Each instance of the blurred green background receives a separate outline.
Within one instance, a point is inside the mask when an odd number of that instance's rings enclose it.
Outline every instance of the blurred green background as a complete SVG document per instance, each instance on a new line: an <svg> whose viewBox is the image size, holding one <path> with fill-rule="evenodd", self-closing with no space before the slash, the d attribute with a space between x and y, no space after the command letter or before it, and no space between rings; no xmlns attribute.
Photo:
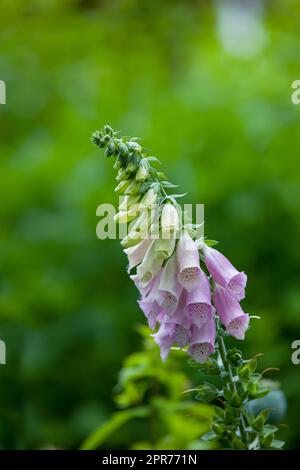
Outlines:
<svg viewBox="0 0 300 470"><path fill-rule="evenodd" d="M140 136L150 152L160 158L169 177L189 193L184 202L205 203L207 236L221 241L220 248L249 278L245 310L262 317L249 332L242 346L246 354L265 353L260 362L261 368L272 366L282 369L273 377L280 381L289 403L288 413L284 421L289 427L283 434L290 448L300 447L300 368L291 363L291 342L300 337L299 247L300 223L299 107L291 104L291 83L299 77L299 41L300 21L298 1L292 0L235 2L181 0L1 0L0 77L7 84L7 105L0 105L0 214L0 338L7 343L7 365L0 365L0 448L77 448L88 435L112 416L116 409L113 390L122 364L127 355L144 348L135 325L144 321L136 303L137 293L125 271L126 261L118 241L101 241L96 238L96 207L103 202L115 203L112 163L90 143L90 132L106 123L128 135ZM131 430L116 437L111 447L130 448L140 434L147 441L147 430L138 419ZM177 362L173 374L182 369Z"/></svg>

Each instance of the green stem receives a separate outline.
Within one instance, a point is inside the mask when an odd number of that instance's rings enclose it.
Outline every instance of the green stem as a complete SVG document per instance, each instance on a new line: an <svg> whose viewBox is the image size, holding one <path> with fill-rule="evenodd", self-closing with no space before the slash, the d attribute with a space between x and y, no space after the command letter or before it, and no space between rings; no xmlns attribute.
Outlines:
<svg viewBox="0 0 300 470"><path fill-rule="evenodd" d="M219 355L221 364L222 364L222 369L228 374L229 380L229 386L232 393L237 393L237 389L236 384L234 381L233 371L230 363L227 358L227 351L223 337L220 333L218 336ZM248 437L245 424L244 418L242 412L240 412L239 421L239 425L238 425L242 440L244 444L248 447Z"/></svg>

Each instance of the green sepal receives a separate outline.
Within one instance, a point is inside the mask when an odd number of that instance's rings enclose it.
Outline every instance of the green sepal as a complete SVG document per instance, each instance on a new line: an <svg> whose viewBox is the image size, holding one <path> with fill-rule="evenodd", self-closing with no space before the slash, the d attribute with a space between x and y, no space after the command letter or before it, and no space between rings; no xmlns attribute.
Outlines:
<svg viewBox="0 0 300 470"><path fill-rule="evenodd" d="M217 387L207 382L204 382L203 384L198 387L195 388L195 391L197 391L197 396L196 394L195 399L202 402L203 403L209 403L218 397L220 393Z"/></svg>
<svg viewBox="0 0 300 470"><path fill-rule="evenodd" d="M209 441L217 439L219 437L212 431L210 431L208 432L201 437L201 440L204 441Z"/></svg>
<svg viewBox="0 0 300 470"><path fill-rule="evenodd" d="M285 442L281 440L274 439L271 445L271 449L275 449L277 450L282 449L285 444Z"/></svg>
<svg viewBox="0 0 300 470"><path fill-rule="evenodd" d="M232 440L232 445L233 449L239 450L243 450L247 449L247 446L243 443L241 439L240 439L236 436L234 436Z"/></svg>

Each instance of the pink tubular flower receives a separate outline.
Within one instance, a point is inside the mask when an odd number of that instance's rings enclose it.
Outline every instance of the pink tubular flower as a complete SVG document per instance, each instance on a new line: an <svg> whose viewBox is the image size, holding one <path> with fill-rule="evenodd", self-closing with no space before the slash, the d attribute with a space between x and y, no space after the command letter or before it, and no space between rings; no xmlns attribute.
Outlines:
<svg viewBox="0 0 300 470"><path fill-rule="evenodd" d="M147 250L142 262L138 265L137 269L138 281L141 286L146 286L155 276L161 269L163 264L163 258L155 253L155 240L151 240L151 242Z"/></svg>
<svg viewBox="0 0 300 470"><path fill-rule="evenodd" d="M179 271L177 279L180 284L189 292L199 285L201 272L199 261L199 255L196 243L193 240L187 232L184 232L178 242L177 249L177 256Z"/></svg>
<svg viewBox="0 0 300 470"><path fill-rule="evenodd" d="M160 314L161 310L161 309L157 302L150 296L147 297L142 299L138 301L138 303L141 309L144 313L148 321L149 328L153 330L155 329L159 314Z"/></svg>
<svg viewBox="0 0 300 470"><path fill-rule="evenodd" d="M187 345L189 341L190 337L190 331L191 321L187 316L184 307L186 300L184 291L183 292L178 305L176 312L172 316L170 321L175 324L175 339L179 347L181 348Z"/></svg>
<svg viewBox="0 0 300 470"><path fill-rule="evenodd" d="M191 334L190 347L188 353L197 361L201 363L205 363L209 355L213 354L215 349L215 340L216 334L215 327L215 323L214 319L212 319L200 328L199 329L196 325L192 325L191 330Z"/></svg>
<svg viewBox="0 0 300 470"><path fill-rule="evenodd" d="M161 326L158 332L156 334L152 335L159 346L161 351L161 356L164 361L167 357L170 349L173 344L177 343L181 349L189 343L190 335L190 321L186 315L183 307L184 299L184 295L180 299L179 304L177 308L175 313L170 317L166 314L159 313L158 319L161 321Z"/></svg>
<svg viewBox="0 0 300 470"><path fill-rule="evenodd" d="M139 243L138 244L128 248L124 249L125 254L128 256L129 265L128 267L128 271L135 267L142 262L151 242L151 238L145 238Z"/></svg>
<svg viewBox="0 0 300 470"><path fill-rule="evenodd" d="M193 324L194 324L200 328L203 325L207 323L211 320L214 314L214 308L211 304L211 295L210 284L208 279L205 273L201 270L201 277L200 284L192 291L187 293L186 300L186 308L189 316Z"/></svg>
<svg viewBox="0 0 300 470"><path fill-rule="evenodd" d="M131 280L132 280L142 296L143 297L147 296L148 295L150 291L156 291L158 287L160 281L161 271L160 271L147 283L142 283L139 278L138 274L136 274L129 276Z"/></svg>
<svg viewBox="0 0 300 470"><path fill-rule="evenodd" d="M175 329L176 325L174 323L166 322L168 323L163 323L157 333L154 334L153 337L155 341L158 345L160 349L160 352L161 358L164 362L166 360L170 349L175 342Z"/></svg>
<svg viewBox="0 0 300 470"><path fill-rule="evenodd" d="M158 302L166 313L170 315L176 310L182 290L182 286L177 282L177 268L176 257L174 254L167 262L165 266L162 271L160 282L158 287L159 291L158 298Z"/></svg>
<svg viewBox="0 0 300 470"><path fill-rule="evenodd" d="M148 321L150 329L154 330L156 326L157 320L158 322L162 314L162 310L157 301L157 290L160 280L161 273L160 273L149 283L147 291L145 289L142 289L142 299L139 300L138 303L141 309L144 313Z"/></svg>
<svg viewBox="0 0 300 470"><path fill-rule="evenodd" d="M226 327L226 331L231 335L238 339L243 340L245 336L245 331L247 330L249 323L249 315L244 313L238 301L225 289L221 286L217 285L215 289L214 296L214 301L216 309L222 323Z"/></svg>
<svg viewBox="0 0 300 470"><path fill-rule="evenodd" d="M231 293L238 301L242 300L245 296L244 290L246 286L247 281L247 277L245 273L237 271L236 269L224 255L218 251L204 244L203 247L203 251L206 265L210 273L215 281L223 287L228 289Z"/></svg>

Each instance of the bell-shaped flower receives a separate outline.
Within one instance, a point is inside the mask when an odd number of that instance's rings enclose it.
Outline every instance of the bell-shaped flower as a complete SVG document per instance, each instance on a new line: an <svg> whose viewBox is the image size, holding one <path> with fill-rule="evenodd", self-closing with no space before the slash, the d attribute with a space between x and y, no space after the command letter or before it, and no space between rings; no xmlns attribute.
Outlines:
<svg viewBox="0 0 300 470"><path fill-rule="evenodd" d="M138 274L131 275L129 276L131 280L132 280L139 291L142 297L143 298L144 298L149 295L150 292L154 293L155 291L157 296L157 291L160 280L161 272L163 271L159 271L148 283L142 283L139 278Z"/></svg>
<svg viewBox="0 0 300 470"><path fill-rule="evenodd" d="M149 327L154 331L156 324L156 322L161 320L164 315L161 306L157 302L157 298L158 288L160 281L161 275L160 271L150 282L147 287L147 291L145 290L143 297L138 302L139 306L143 311L148 321Z"/></svg>
<svg viewBox="0 0 300 470"><path fill-rule="evenodd" d="M144 285L151 281L154 276L161 270L163 263L164 259L156 254L155 249L155 244L156 240L152 240L147 250L143 260L141 264L137 268L137 274L139 278L139 282Z"/></svg>
<svg viewBox="0 0 300 470"><path fill-rule="evenodd" d="M161 256L165 259L169 259L173 253L175 248L176 241L176 237L173 233L169 239L164 239L161 237L158 238L156 244L155 250L157 253L159 252Z"/></svg>
<svg viewBox="0 0 300 470"><path fill-rule="evenodd" d="M179 283L189 292L191 291L199 285L201 278L201 272L199 259L199 255L197 247L195 243L187 231L184 231L182 235L178 242L177 247L177 256L178 266L179 272L177 278Z"/></svg>
<svg viewBox="0 0 300 470"><path fill-rule="evenodd" d="M153 297L149 295L149 296L146 297L139 300L138 303L141 309L144 313L148 321L148 326L149 324L150 329L154 330L160 313L161 313L161 308Z"/></svg>
<svg viewBox="0 0 300 470"><path fill-rule="evenodd" d="M190 332L191 322L186 313L184 308L185 302L185 292L183 292L178 305L177 309L173 315L171 316L170 321L175 324L175 329L174 336L175 334L175 339L179 347L181 348L185 346L189 343L190 337Z"/></svg>
<svg viewBox="0 0 300 470"><path fill-rule="evenodd" d="M128 268L128 272L129 271L138 265L142 262L151 243L151 242L150 238L146 238L136 245L135 246L124 249L124 251L128 257L129 264Z"/></svg>
<svg viewBox="0 0 300 470"><path fill-rule="evenodd" d="M205 363L209 355L213 354L215 349L215 341L216 337L215 322L213 318L207 323L200 328L193 324L191 328L191 333L190 346L188 352L197 362L201 363Z"/></svg>
<svg viewBox="0 0 300 470"><path fill-rule="evenodd" d="M151 213L149 214L147 210L143 210L135 221L132 222L129 227L129 232L126 237L124 237L120 244L125 248L133 246L137 244L144 239L148 238L150 223L151 225Z"/></svg>
<svg viewBox="0 0 300 470"><path fill-rule="evenodd" d="M149 174L146 168L146 164L145 166L141 160L141 162L139 166L135 177L136 181L140 182L144 182L148 177Z"/></svg>
<svg viewBox="0 0 300 470"><path fill-rule="evenodd" d="M178 283L177 278L177 266L176 257L174 254L166 263L162 271L160 282L158 288L159 293L158 297L158 301L162 308L168 315L172 315L175 311L178 305L179 300L182 290L182 286Z"/></svg>
<svg viewBox="0 0 300 470"><path fill-rule="evenodd" d="M175 331L176 325L173 323L167 322L163 322L160 327L157 333L154 334L153 337L155 341L158 345L160 349L160 352L161 358L164 362L166 360L170 349L176 341L175 336Z"/></svg>
<svg viewBox="0 0 300 470"><path fill-rule="evenodd" d="M180 224L178 212L174 205L170 203L166 203L163 207L161 215L161 226L162 238L166 239L170 238L171 234L176 231L180 229Z"/></svg>
<svg viewBox="0 0 300 470"><path fill-rule="evenodd" d="M189 324L184 318L183 312L178 311L171 319L165 315L161 320L161 324L160 328L157 333L153 335L154 338L160 348L162 361L167 358L170 348L177 343L177 344L181 349L188 344L190 337Z"/></svg>
<svg viewBox="0 0 300 470"><path fill-rule="evenodd" d="M141 200L140 205L141 203L142 208L152 209L156 207L158 196L157 192L152 188L149 188L145 193Z"/></svg>
<svg viewBox="0 0 300 470"><path fill-rule="evenodd" d="M127 187L125 191L125 195L134 195L138 194L141 186L141 183L136 181L134 178Z"/></svg>
<svg viewBox="0 0 300 470"><path fill-rule="evenodd" d="M245 273L237 271L237 270L224 255L215 249L207 246L206 244L203 244L203 251L206 265L215 282L222 286L230 291L233 296L239 301L245 297L245 289L247 281L247 277Z"/></svg>
<svg viewBox="0 0 300 470"><path fill-rule="evenodd" d="M192 323L199 327L199 328L210 321L214 315L215 310L211 303L211 296L210 283L205 273L201 270L201 277L200 284L194 289L190 292L187 293L186 300L186 308Z"/></svg>
<svg viewBox="0 0 300 470"><path fill-rule="evenodd" d="M238 339L243 340L245 336L245 332L249 325L249 315L244 313L238 301L231 294L228 290L218 285L216 285L214 293L214 301L216 309L222 323L225 327L227 332L231 335Z"/></svg>

